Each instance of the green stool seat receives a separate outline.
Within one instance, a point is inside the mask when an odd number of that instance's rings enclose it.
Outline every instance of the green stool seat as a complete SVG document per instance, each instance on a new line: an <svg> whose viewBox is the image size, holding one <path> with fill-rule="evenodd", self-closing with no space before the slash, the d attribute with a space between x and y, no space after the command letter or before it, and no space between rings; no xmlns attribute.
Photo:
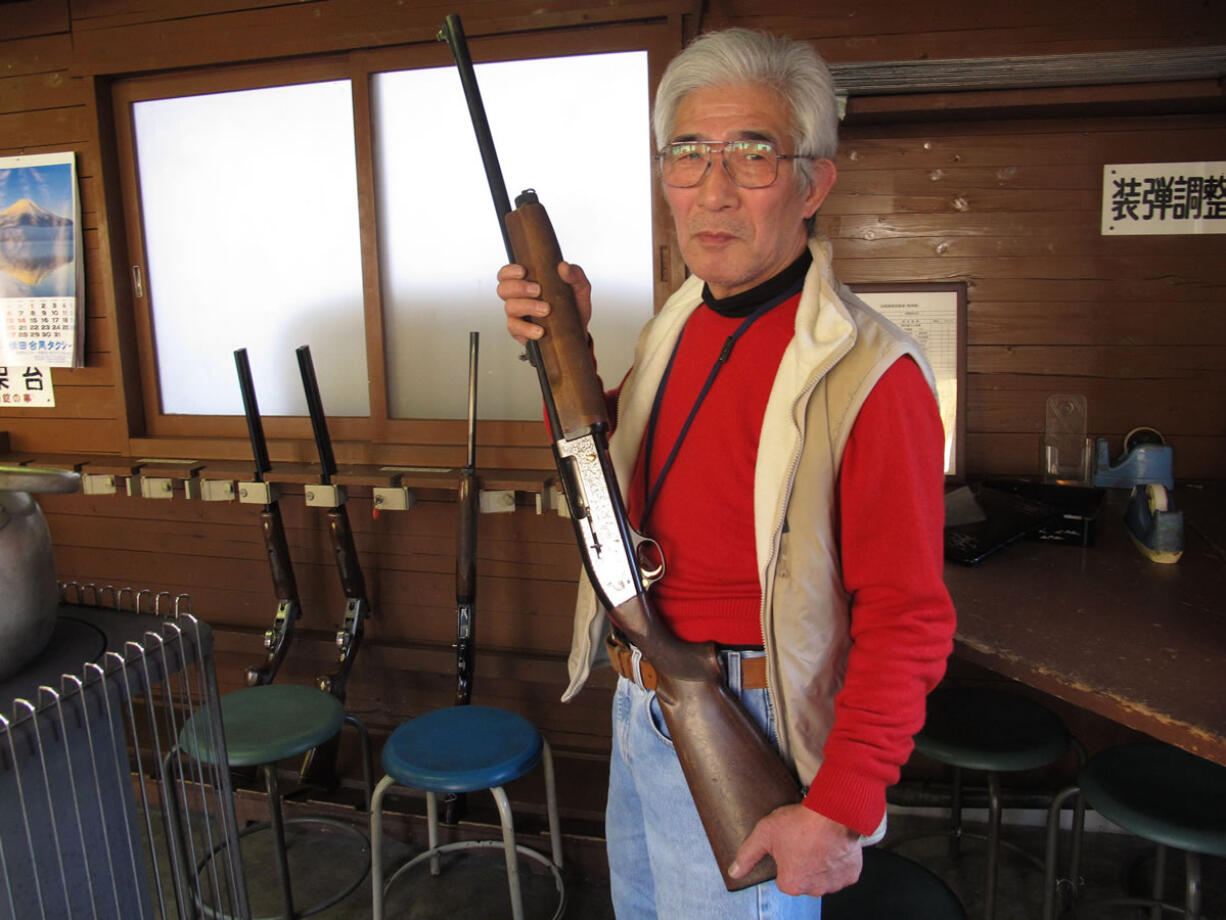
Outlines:
<svg viewBox="0 0 1226 920"><path fill-rule="evenodd" d="M962 768L986 771L1012 772L1042 767L1060 758L1068 748L1069 737L1062 720L1044 706L1016 694L982 688L938 688L929 696L925 726L915 737L916 750L937 761Z"/></svg>
<svg viewBox="0 0 1226 920"><path fill-rule="evenodd" d="M331 694L309 686L272 684L238 690L221 697L221 712L228 764L233 767L259 766L296 756L321 745L339 732L345 720L345 711L340 701ZM179 738L180 747L186 754L214 764L217 759L209 740L211 736L204 730L197 732L196 725L206 726L209 718L208 710L201 710L185 723Z"/></svg>
<svg viewBox="0 0 1226 920"><path fill-rule="evenodd" d="M1048 862L1045 875L1044 920L1053 920L1078 894L1075 886L1070 897L1063 897L1057 877L1058 808L1062 800L1076 795L1104 817L1130 833L1155 843L1156 853L1151 891L1148 897L1116 897L1094 902L1101 905L1148 908L1154 917L1163 910L1181 914L1188 920L1202 918L1201 855L1226 856L1226 768L1164 743L1144 742L1115 746L1096 753L1080 768L1077 785L1063 791L1053 804L1048 821ZM1182 906L1163 899L1167 847L1183 850L1185 862L1185 893ZM1078 880L1080 853L1075 840L1069 878Z"/></svg>
<svg viewBox="0 0 1226 920"><path fill-rule="evenodd" d="M1055 762L1072 746L1077 747L1059 716L1037 702L1012 692L972 686L940 686L928 696L925 725L914 737L916 753L953 768L949 834L951 856L957 857L962 837L978 836L962 833L963 770L976 770L987 774L988 812L986 867L984 882L984 920L994 920L999 849L1005 846L1041 867L1043 861L1001 838L1002 802L1000 774L1039 768Z"/></svg>
<svg viewBox="0 0 1226 920"><path fill-rule="evenodd" d="M1164 845L1214 856L1226 856L1226 769L1175 747L1159 743L1136 743L1110 748L1090 758L1079 775L1079 785L1088 805L1111 821L1136 835Z"/></svg>
<svg viewBox="0 0 1226 920"><path fill-rule="evenodd" d="M213 714L206 706L187 719L179 732L177 748L169 757L184 755L219 768L260 767L264 775L270 820L246 826L238 835L240 839L262 831L271 831L281 899L281 913L266 920L297 920L325 910L347 897L363 882L370 868L368 842L360 829L337 819L307 816L288 819L283 818L276 764L325 745L349 722L358 730L362 747L365 788L368 803L371 795L370 741L365 727L357 718L346 713L340 699L321 689L305 685L265 684L241 689L221 696L219 704L224 754L216 749L209 729ZM356 864L353 880L320 903L304 909L295 906L285 833L286 824L314 824L351 835L362 843L365 859ZM193 895L198 909L210 920L237 920L207 903L204 887ZM199 876L219 851L214 849L194 866ZM177 835L178 818L170 814L171 833Z"/></svg>
<svg viewBox="0 0 1226 920"><path fill-rule="evenodd" d="M822 920L942 920L966 920L965 910L954 892L936 875L918 863L889 851L870 847L863 850L864 862L861 877L854 885L822 898Z"/></svg>

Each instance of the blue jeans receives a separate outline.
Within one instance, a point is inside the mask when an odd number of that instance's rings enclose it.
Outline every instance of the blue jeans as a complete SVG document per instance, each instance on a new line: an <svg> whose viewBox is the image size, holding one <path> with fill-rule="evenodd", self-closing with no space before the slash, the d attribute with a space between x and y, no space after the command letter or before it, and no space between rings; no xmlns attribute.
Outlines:
<svg viewBox="0 0 1226 920"><path fill-rule="evenodd" d="M606 830L612 901L618 920L821 920L821 898L781 894L773 881L736 892L727 892L676 756L654 692L646 691L630 680L620 677L613 701L611 765ZM774 744L778 742L767 690L739 690L738 652L723 652L730 685Z"/></svg>

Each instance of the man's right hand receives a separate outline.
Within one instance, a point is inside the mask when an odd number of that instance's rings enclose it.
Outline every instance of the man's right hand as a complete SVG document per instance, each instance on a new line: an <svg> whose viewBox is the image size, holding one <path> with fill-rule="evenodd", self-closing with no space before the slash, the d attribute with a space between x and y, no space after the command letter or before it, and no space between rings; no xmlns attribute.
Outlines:
<svg viewBox="0 0 1226 920"><path fill-rule="evenodd" d="M539 299L541 287L535 282L525 280L526 269L517 264L510 264L503 267L498 273L497 295L504 301L508 331L513 338L522 345L529 339L539 339L544 333L544 328L529 319L547 316L550 310L549 304ZM558 266L559 277L573 288L579 315L585 331L591 316L591 285L582 269L577 265L563 261Z"/></svg>

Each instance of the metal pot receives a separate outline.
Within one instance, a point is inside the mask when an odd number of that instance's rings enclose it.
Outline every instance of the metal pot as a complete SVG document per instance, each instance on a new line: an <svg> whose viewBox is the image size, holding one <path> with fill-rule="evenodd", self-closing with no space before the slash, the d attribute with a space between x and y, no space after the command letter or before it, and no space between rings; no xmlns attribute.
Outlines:
<svg viewBox="0 0 1226 920"><path fill-rule="evenodd" d="M53 560L50 533L40 508L32 493L73 492L79 488L80 478L78 473L54 469L0 465L0 682L17 673L45 649L55 625L58 600L58 589Z"/></svg>

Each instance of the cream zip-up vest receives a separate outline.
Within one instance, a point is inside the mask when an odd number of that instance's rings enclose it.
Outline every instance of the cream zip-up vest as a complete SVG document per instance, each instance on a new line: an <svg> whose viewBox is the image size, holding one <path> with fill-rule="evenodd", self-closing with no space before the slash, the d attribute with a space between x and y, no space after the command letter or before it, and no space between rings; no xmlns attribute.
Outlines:
<svg viewBox="0 0 1226 920"><path fill-rule="evenodd" d="M764 416L754 476L755 543L762 597L761 622L768 662L768 686L778 718L781 753L807 787L820 765L822 747L833 723L834 697L842 682L849 642L849 601L842 586L840 557L834 523L837 476L842 453L860 406L885 370L902 355L914 356L932 386L933 375L916 342L853 295L832 277L829 244L810 240L813 261L805 279L796 318L795 333L778 366ZM674 346L690 314L701 304L703 281L691 276L644 328L636 345L634 368L619 392L618 427L610 442L610 455L623 495L631 476L657 389ZM602 650L609 624L586 577L581 572L569 664L571 681L562 698L568 701L582 688Z"/></svg>

